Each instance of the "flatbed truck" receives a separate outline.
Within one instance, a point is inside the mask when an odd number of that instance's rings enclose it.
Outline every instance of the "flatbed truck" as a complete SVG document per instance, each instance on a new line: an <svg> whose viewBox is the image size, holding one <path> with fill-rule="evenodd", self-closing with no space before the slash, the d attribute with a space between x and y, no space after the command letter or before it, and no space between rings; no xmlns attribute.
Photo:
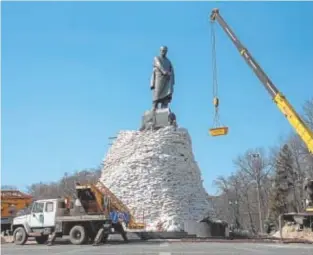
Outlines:
<svg viewBox="0 0 313 255"><path fill-rule="evenodd" d="M112 222L109 212L105 212L103 208L99 204L94 193L90 189L77 186L77 198L74 203L68 198L47 199L34 201L29 212L24 215L21 215L14 218L11 231L13 232L13 242L18 245L22 245L26 243L29 237L35 237L37 244L43 244L47 242L50 236L53 240L57 237L69 236L70 243L78 245L84 244L89 241L93 242L101 229L101 242L105 242L110 234L116 233L121 234L124 240L127 241L126 233L122 221Z"/></svg>

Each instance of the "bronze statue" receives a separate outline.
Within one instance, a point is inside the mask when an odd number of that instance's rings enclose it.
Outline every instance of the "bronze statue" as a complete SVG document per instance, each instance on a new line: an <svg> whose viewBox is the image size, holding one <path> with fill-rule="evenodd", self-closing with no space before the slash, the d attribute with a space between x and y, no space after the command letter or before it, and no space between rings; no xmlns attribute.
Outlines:
<svg viewBox="0 0 313 255"><path fill-rule="evenodd" d="M159 102L161 104L161 108L168 108L168 104L171 102L173 93L173 86L175 82L174 75L174 70L170 60L167 57L168 48L165 46L160 47L160 56L156 56L154 59L153 70L150 87L153 92L153 110L157 110Z"/></svg>

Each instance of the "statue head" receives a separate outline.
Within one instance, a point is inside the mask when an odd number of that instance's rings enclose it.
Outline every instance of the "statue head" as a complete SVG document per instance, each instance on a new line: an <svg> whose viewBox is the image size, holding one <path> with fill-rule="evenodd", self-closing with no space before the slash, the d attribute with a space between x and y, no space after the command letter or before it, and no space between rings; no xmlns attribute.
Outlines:
<svg viewBox="0 0 313 255"><path fill-rule="evenodd" d="M160 50L160 54L162 57L166 57L167 52L168 50L167 46L161 46Z"/></svg>

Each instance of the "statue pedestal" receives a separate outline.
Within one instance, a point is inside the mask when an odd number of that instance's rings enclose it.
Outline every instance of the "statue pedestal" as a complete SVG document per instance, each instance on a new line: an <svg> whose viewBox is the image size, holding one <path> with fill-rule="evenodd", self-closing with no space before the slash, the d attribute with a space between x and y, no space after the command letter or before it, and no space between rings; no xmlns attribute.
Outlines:
<svg viewBox="0 0 313 255"><path fill-rule="evenodd" d="M176 118L175 113L171 112L169 108L164 108L166 109L162 109L150 110L145 112L142 118L142 124L140 130L140 131L147 130L153 130L168 126L176 126Z"/></svg>

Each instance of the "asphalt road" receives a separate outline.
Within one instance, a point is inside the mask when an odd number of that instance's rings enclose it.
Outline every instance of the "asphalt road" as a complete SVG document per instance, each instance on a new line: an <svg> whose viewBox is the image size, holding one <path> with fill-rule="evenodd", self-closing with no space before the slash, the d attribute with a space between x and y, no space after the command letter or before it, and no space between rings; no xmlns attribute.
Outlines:
<svg viewBox="0 0 313 255"><path fill-rule="evenodd" d="M99 255L124 254L135 255L139 254L156 255L175 255L186 254L190 255L194 254L199 255L201 254L206 255L281 255L313 255L313 245L299 244L271 244L237 243L198 243L176 242L172 243L156 241L149 241L143 242L135 241L126 244L122 242L112 242L108 244L97 246L85 245L79 246L68 244L56 244L53 246L40 245L34 244L27 244L23 246L17 246L13 244L5 244L1 246L1 255L64 255L86 255Z"/></svg>

